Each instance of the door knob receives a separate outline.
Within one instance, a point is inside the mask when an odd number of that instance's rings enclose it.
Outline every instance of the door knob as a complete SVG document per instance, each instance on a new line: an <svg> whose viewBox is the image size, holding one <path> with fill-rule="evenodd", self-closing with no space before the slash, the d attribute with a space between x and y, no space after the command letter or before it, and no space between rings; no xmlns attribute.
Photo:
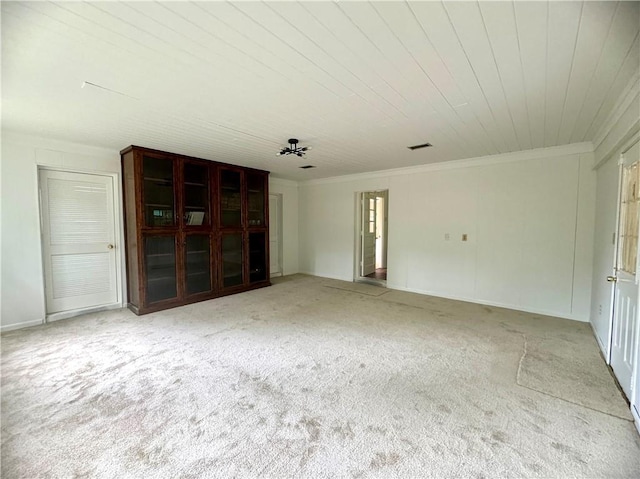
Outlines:
<svg viewBox="0 0 640 479"><path fill-rule="evenodd" d="M615 276L607 276L607 281L610 282L617 282L618 278Z"/></svg>
<svg viewBox="0 0 640 479"><path fill-rule="evenodd" d="M112 249L114 249L114 245L112 244L108 244L107 248L111 250Z"/></svg>

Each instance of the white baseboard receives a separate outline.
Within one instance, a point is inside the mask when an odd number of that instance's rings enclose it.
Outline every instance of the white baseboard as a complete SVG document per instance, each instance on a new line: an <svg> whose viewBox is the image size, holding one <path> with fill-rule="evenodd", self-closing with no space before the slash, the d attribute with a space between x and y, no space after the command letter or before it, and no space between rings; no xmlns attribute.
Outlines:
<svg viewBox="0 0 640 479"><path fill-rule="evenodd" d="M591 321L589 321L592 331L593 334L604 358L606 363L609 364L608 357L608 350L607 350L597 334L593 324Z"/></svg>
<svg viewBox="0 0 640 479"><path fill-rule="evenodd" d="M87 308L56 313L51 314L46 316L46 322L52 322L69 318L74 317L85 314L117 309L120 309L124 307L121 303L115 303L113 304L105 305Z"/></svg>
<svg viewBox="0 0 640 479"><path fill-rule="evenodd" d="M489 301L453 295L446 295L436 292L403 287L387 283L388 288L392 289L448 299L467 302L484 305L508 309L535 314L560 318L583 322L588 322L588 320L582 317L572 316L574 315L553 311L523 307L522 306L505 303Z"/></svg>
<svg viewBox="0 0 640 479"><path fill-rule="evenodd" d="M351 277L343 277L335 276L321 275L316 273L304 271L299 271L300 274L303 274L320 278L332 279L342 281L350 282L354 282L354 279Z"/></svg>
<svg viewBox="0 0 640 479"><path fill-rule="evenodd" d="M36 326L44 324L44 320L40 319L36 319L38 320L34 320L17 323L5 325L0 326L0 332L4 333L5 332L20 329Z"/></svg>
<svg viewBox="0 0 640 479"><path fill-rule="evenodd" d="M569 314L553 311L522 307L517 305L480 300L473 298L451 295L446 295L436 292L404 287L391 283L387 281L386 288L391 289L442 298L447 299L503 308L535 314L560 318L583 322L589 322L587 318L576 316ZM349 282L354 282L354 278L350 277L344 277L321 275L313 272L303 271L299 273L312 276Z"/></svg>

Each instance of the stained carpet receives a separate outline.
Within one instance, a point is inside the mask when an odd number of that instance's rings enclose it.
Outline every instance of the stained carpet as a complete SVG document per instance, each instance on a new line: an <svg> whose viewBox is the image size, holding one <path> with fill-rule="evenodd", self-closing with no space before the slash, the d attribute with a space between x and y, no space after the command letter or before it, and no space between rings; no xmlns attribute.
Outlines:
<svg viewBox="0 0 640 479"><path fill-rule="evenodd" d="M274 281L274 286L140 317L125 310L97 313L2 335L2 478L93 478L324 477L474 477L640 477L640 439L625 410L624 403L599 355L588 324L395 291L376 296L353 290L347 283L299 275Z"/></svg>

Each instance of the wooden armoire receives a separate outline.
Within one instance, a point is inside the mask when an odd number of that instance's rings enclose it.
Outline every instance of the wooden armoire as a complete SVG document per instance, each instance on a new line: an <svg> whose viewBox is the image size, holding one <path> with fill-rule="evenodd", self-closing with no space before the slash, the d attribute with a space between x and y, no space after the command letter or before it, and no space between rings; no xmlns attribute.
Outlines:
<svg viewBox="0 0 640 479"><path fill-rule="evenodd" d="M268 204L268 172L134 146L130 146L121 151L123 178L128 295L128 307L138 315L270 285L269 265Z"/></svg>

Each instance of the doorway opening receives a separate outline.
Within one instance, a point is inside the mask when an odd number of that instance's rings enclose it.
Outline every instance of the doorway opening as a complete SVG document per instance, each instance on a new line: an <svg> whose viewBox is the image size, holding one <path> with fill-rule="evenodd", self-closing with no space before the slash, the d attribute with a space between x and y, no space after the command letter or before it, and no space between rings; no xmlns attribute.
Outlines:
<svg viewBox="0 0 640 479"><path fill-rule="evenodd" d="M364 192L360 193L359 204L360 217L359 222L357 273L356 277L360 281L370 282L386 286L387 276L388 226L388 190Z"/></svg>

